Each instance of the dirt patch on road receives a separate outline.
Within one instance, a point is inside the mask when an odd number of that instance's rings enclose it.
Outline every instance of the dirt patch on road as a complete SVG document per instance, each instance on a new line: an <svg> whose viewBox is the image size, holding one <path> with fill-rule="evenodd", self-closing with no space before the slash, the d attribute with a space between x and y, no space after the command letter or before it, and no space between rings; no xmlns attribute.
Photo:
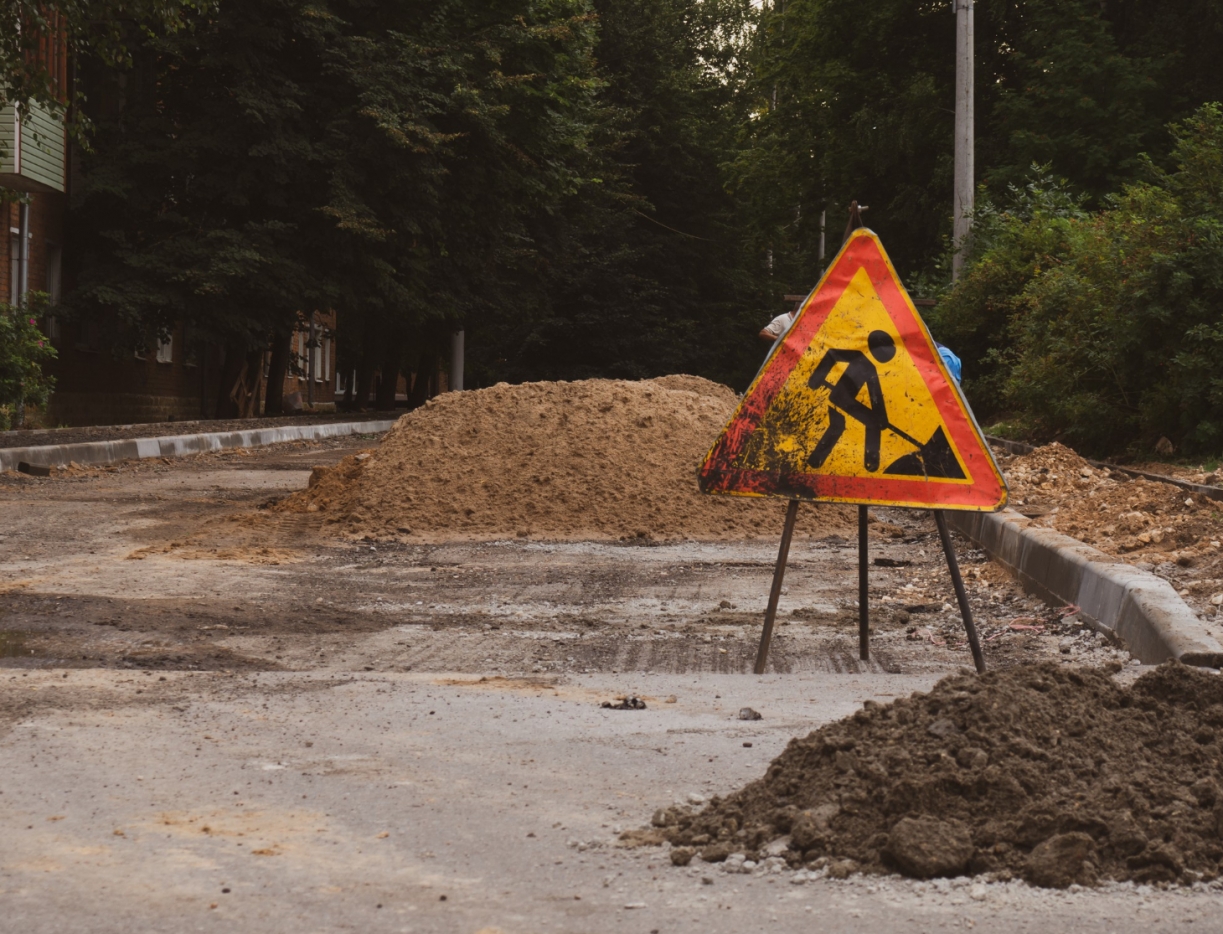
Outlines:
<svg viewBox="0 0 1223 934"><path fill-rule="evenodd" d="M317 512L355 536L472 539L535 537L559 539L723 540L778 536L785 506L733 497L703 496L697 489L695 470L735 408L737 398L729 388L692 376L671 376L638 382L599 380L531 383L443 395L399 420L377 449L349 457L334 468L316 471L309 488L277 507L284 511ZM852 512L843 506L804 509L799 531L821 535L850 526Z"/></svg>
<svg viewBox="0 0 1223 934"><path fill-rule="evenodd" d="M992 872L1054 887L1112 879L1148 882L1187 882L1218 877L1222 870L1223 793L1219 785L1223 756L1218 730L1223 724L1223 678L1171 662L1122 688L1100 669L1071 669L1048 663L944 679L932 691L882 706L868 701L856 715L791 742L763 778L691 815L674 808L654 816L675 848L697 848L704 859L722 862L732 850L757 860L772 852L791 863L876 872L895 870L916 877Z"/></svg>

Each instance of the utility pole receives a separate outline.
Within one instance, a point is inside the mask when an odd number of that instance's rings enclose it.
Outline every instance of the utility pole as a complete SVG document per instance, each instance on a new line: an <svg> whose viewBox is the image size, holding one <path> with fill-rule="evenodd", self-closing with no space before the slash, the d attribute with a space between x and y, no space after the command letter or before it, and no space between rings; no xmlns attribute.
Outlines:
<svg viewBox="0 0 1223 934"><path fill-rule="evenodd" d="M956 251L952 261L952 280L958 280L964 263L964 252L970 232L970 215L973 208L974 192L974 59L973 17L974 0L954 0L957 22L954 175L954 203L953 238Z"/></svg>
<svg viewBox="0 0 1223 934"><path fill-rule="evenodd" d="M826 251L826 209L821 210L819 232L819 256L820 276L825 271Z"/></svg>

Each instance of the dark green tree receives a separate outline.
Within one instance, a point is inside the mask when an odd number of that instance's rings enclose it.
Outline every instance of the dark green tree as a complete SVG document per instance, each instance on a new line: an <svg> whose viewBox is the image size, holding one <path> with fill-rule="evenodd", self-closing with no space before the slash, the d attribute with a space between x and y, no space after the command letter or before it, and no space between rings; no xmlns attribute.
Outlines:
<svg viewBox="0 0 1223 934"><path fill-rule="evenodd" d="M487 378L577 378L595 376L637 378L678 371L695 372L742 386L760 361L755 332L782 306L772 305L764 256L744 238L744 206L727 189L727 171L744 113L742 52L755 16L751 4L737 0L644 2L640 0L596 0L599 30L596 54L603 86L586 177L598 180L575 190L540 241L548 247L546 300L535 317L493 322L494 328L480 336Z"/></svg>
<svg viewBox="0 0 1223 934"><path fill-rule="evenodd" d="M1164 436L1184 453L1217 453L1223 446L1223 381L1216 366L1223 336L1223 110L1214 103L1171 126L1173 171L1148 164L1149 181L1128 186L1101 211L1091 214L1044 184L1001 212L985 211L981 236L965 276L941 307L934 325L936 333L961 337L980 354L980 375L965 385L985 416L1006 418L1012 430L1038 440L1060 438L1089 453L1147 452Z"/></svg>
<svg viewBox="0 0 1223 934"><path fill-rule="evenodd" d="M228 4L199 16L190 27L148 38L134 53L131 71L116 71L97 59L82 73L95 125L95 152L82 158L81 182L74 189L70 250L78 287L69 298L69 307L105 322L104 330L117 353L128 353L181 322L190 326L196 338L226 350L219 411L225 411L229 389L248 356L262 354L272 333L286 335L299 315L324 305L330 289L317 261L327 221L318 211L326 176L320 152L321 117L315 105L326 82L319 70L319 57L340 26L334 18L304 0L259 0Z"/></svg>
<svg viewBox="0 0 1223 934"><path fill-rule="evenodd" d="M775 0L767 8L751 54L755 119L746 124L746 145L739 159L739 189L759 208L753 224L757 240L773 249L779 271L808 283L817 272L818 215L824 205L834 209L831 238L837 242L850 199L871 205L865 221L882 235L903 276L911 280L938 265L950 233L954 80L954 14L951 2L912 3L901 0ZM1223 85L1212 62L1223 27L1223 9L1214 3L1169 4L1153 0L1007 0L978 0L976 7L976 122L978 179L999 199L1011 184L1022 185L1032 163L1045 164L1098 207L1103 196L1141 177L1143 152L1164 163L1173 145L1164 124L1184 117L1203 102L1223 98Z"/></svg>
<svg viewBox="0 0 1223 934"><path fill-rule="evenodd" d="M251 362L314 308L338 311L348 360L367 377L379 366L389 387L402 364L435 359L449 330L481 317L523 317L542 303L550 216L583 186L596 81L591 56L594 20L584 0L367 4L256 0L217 5L178 30L150 37L134 52L131 72L117 73L100 60L86 77L98 151L84 160L73 212L78 287L70 299L77 312L104 317L116 349L128 350L182 321L227 352L221 399L242 361Z"/></svg>
<svg viewBox="0 0 1223 934"><path fill-rule="evenodd" d="M325 137L329 171L324 214L333 221L328 251L337 264L335 305L349 324L351 360L366 383L375 366L390 374L405 364L425 374L436 362L451 331L495 320L523 320L534 316L541 304L549 254L548 234L563 203L592 182L585 176L597 85L591 58L595 22L584 0L524 0L514 3L383 4L344 10L347 34L328 51L326 72L333 80Z"/></svg>
<svg viewBox="0 0 1223 934"><path fill-rule="evenodd" d="M64 119L79 140L89 121L79 105L85 100L79 88L60 87L56 66L88 56L117 69L131 64L131 51L145 29L173 30L182 26L187 15L206 4L206 0L23 0L5 0L0 6L0 108L14 103L22 109L37 105Z"/></svg>

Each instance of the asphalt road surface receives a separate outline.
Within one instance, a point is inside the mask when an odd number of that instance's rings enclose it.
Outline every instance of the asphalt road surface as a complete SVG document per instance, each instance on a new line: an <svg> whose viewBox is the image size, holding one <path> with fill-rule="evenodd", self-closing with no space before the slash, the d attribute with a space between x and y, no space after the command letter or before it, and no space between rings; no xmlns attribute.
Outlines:
<svg viewBox="0 0 1223 934"><path fill-rule="evenodd" d="M793 882L790 872L731 875L712 863L673 868L663 847L621 845L620 832L646 825L655 808L726 793L759 776L788 741L861 706L923 689L969 662L931 522L919 514L881 514L872 554L901 566L872 567L873 659L857 662L855 550L838 535L796 542L769 674L750 675L776 544L684 543L651 547L610 542L382 543L339 541L302 518L273 515L258 506L304 484L311 465L333 462L360 442L340 441L31 478L0 479L0 931L158 931L659 932L770 930L883 931L1223 931L1214 889L1157 891L1128 885L1064 894L971 879L918 883L889 876ZM1055 657L1070 663L1097 664L1117 654L1019 593L982 555L961 552L992 665ZM645 710L609 710L599 704L630 694L645 700ZM740 720L743 706L763 719Z"/></svg>

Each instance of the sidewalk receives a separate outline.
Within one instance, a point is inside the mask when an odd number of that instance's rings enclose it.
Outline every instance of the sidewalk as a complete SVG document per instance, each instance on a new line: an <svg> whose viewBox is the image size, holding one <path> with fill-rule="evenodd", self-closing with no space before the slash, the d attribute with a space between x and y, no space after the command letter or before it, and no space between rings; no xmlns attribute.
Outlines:
<svg viewBox="0 0 1223 934"><path fill-rule="evenodd" d="M219 450L360 434L378 434L389 430L397 419L385 417L391 413L379 413L382 417L300 418L161 423L151 425L117 426L32 432L10 432L2 434L54 439L60 443L32 443L19 447L8 446L9 438L0 437L0 471L17 470L23 464L44 468L69 464L106 464L129 459L176 457ZM227 430L197 430L231 425Z"/></svg>
<svg viewBox="0 0 1223 934"><path fill-rule="evenodd" d="M407 410L389 412L336 413L239 419L188 420L116 425L71 427L51 429L0 431L0 449L22 448L159 437L192 434L241 431L274 427L315 425L393 420Z"/></svg>

